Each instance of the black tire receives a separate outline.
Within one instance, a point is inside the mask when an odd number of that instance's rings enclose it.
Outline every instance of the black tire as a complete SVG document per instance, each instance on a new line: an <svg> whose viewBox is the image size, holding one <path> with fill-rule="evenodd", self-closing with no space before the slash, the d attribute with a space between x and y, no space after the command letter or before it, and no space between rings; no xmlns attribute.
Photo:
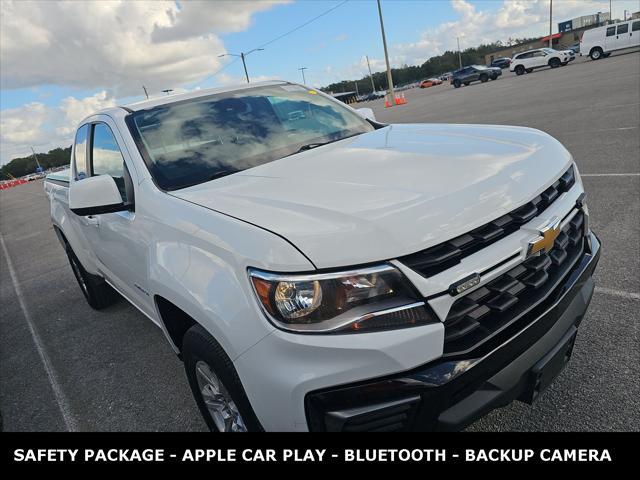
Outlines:
<svg viewBox="0 0 640 480"><path fill-rule="evenodd" d="M600 47L596 47L592 49L589 55L593 61L603 58L603 52L601 48Z"/></svg>
<svg viewBox="0 0 640 480"><path fill-rule="evenodd" d="M605 58L608 58L611 54L611 52L606 52L608 53L604 53L601 55Z"/></svg>
<svg viewBox="0 0 640 480"><path fill-rule="evenodd" d="M568 65L569 62L568 61L566 62L562 62L561 65L564 66Z"/></svg>
<svg viewBox="0 0 640 480"><path fill-rule="evenodd" d="M561 65L561 61L557 58L553 58L549 60L549 66L552 68L556 68L560 66Z"/></svg>
<svg viewBox="0 0 640 480"><path fill-rule="evenodd" d="M492 75L491 78L490 76L491 80L496 80L498 79L498 75L494 75L496 74Z"/></svg>
<svg viewBox="0 0 640 480"><path fill-rule="evenodd" d="M464 85L467 86L472 82L464 82Z"/></svg>
<svg viewBox="0 0 640 480"><path fill-rule="evenodd" d="M530 69L526 69L526 73L528 73L528 74L533 72L534 69L532 68L528 68Z"/></svg>
<svg viewBox="0 0 640 480"><path fill-rule="evenodd" d="M524 74L525 73L525 69L524 66L521 65L517 65L514 70L516 74L517 75L519 76Z"/></svg>
<svg viewBox="0 0 640 480"><path fill-rule="evenodd" d="M84 296L90 306L96 310L101 310L113 304L118 298L117 292L99 276L93 275L86 271L71 248L67 243L65 247L73 273Z"/></svg>
<svg viewBox="0 0 640 480"><path fill-rule="evenodd" d="M455 88L460 88L461 84L460 80L456 79L453 82L454 89Z"/></svg>
<svg viewBox="0 0 640 480"><path fill-rule="evenodd" d="M197 324L188 329L183 338L182 351L185 370L194 398L203 417L210 431L220 431L216 426L215 422L205 403L197 378L196 367L199 361L203 360L220 381L232 399L240 414L247 431L259 431L263 430L250 404L235 368L232 362L218 342L202 327Z"/></svg>
<svg viewBox="0 0 640 480"><path fill-rule="evenodd" d="M482 74L481 76L480 74L479 80L483 83L487 82L489 79L488 75L484 74Z"/></svg>

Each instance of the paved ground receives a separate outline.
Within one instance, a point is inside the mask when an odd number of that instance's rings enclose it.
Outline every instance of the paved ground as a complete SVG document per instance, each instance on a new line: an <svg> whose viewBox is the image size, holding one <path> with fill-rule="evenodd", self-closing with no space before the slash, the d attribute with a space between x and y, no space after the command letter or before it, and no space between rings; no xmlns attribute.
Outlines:
<svg viewBox="0 0 640 480"><path fill-rule="evenodd" d="M603 254L597 274L598 289L584 321L570 365L533 408L517 403L495 412L473 426L472 430L640 430L640 175L640 53L613 56L597 62L580 61L560 69L539 71L518 78L507 72L497 81L455 89L447 85L406 92L408 105L386 110L380 102L369 103L381 121L494 123L524 125L542 129L560 139L573 154L584 177L593 227L603 240ZM48 204L40 181L0 192L0 306L0 405L6 430L200 430L204 427L190 394L181 366L164 340L159 330L123 300L100 314L87 307L49 223Z"/></svg>

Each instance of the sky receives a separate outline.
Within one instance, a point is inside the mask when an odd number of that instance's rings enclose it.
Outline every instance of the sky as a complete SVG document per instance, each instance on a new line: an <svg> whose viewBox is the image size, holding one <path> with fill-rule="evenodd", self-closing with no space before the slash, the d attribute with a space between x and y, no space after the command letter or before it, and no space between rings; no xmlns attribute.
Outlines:
<svg viewBox="0 0 640 480"><path fill-rule="evenodd" d="M44 1L2 0L0 4L0 164L30 154L31 145L39 152L70 145L77 122L100 108L144 99L143 84L151 96L162 95L161 90L171 88L176 92L245 82L242 64L237 57L220 55L264 48L247 56L247 68L252 82L276 78L302 82L300 68L305 67L306 84L320 88L338 80L363 78L367 71L365 55L369 55L372 71L384 70L384 55L375 0L219 0L166 0ZM421 64L434 55L455 49L458 36L463 50L486 42L547 35L549 27L549 0L381 0L391 65ZM609 11L609 0L553 0L553 29L557 32L557 23L577 16ZM622 18L625 10L640 11L640 0L612 0L613 18Z"/></svg>

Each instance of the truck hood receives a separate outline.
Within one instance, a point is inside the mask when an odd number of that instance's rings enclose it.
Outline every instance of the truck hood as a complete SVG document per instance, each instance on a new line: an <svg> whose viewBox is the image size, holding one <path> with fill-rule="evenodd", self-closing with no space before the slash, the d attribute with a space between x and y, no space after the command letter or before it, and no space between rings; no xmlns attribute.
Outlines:
<svg viewBox="0 0 640 480"><path fill-rule="evenodd" d="M522 127L438 124L395 124L364 134L287 157L222 178L170 193L174 196L267 229L285 238L305 254L317 268L342 267L390 259L416 252L447 240L488 222L529 201L555 181L572 162L571 155L559 142L541 131Z"/></svg>

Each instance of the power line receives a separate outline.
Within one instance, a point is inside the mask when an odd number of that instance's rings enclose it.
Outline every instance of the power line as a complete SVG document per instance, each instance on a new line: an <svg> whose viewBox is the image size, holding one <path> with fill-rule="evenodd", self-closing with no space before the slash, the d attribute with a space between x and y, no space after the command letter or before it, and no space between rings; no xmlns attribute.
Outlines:
<svg viewBox="0 0 640 480"><path fill-rule="evenodd" d="M348 2L350 0L344 0L339 4L329 9L306 22L283 34L278 36L271 40L259 46L258 48L262 48L273 43L278 40L290 34L295 32L317 20L322 17L330 13Z"/></svg>
<svg viewBox="0 0 640 480"><path fill-rule="evenodd" d="M319 19L337 9L350 1L351 0L343 0L342 2L316 16L302 24L274 38L263 44L256 47L256 49L263 48L295 32ZM196 85L196 86L200 85L210 79L214 77L235 63L239 61L239 58L237 58L212 74L208 76Z"/></svg>

